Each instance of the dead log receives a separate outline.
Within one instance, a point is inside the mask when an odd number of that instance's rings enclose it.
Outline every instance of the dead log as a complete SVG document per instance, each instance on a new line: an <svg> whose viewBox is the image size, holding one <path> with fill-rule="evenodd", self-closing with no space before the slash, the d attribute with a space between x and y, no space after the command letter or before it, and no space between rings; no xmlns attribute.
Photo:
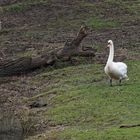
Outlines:
<svg viewBox="0 0 140 140"><path fill-rule="evenodd" d="M95 54L96 50L90 47L86 48L86 49L81 47L80 44L84 38L88 35L89 28L85 26L82 26L79 31L76 37L70 42L67 41L62 49L57 52L57 58L60 58L58 59L62 58L67 57L69 58L73 56L95 56Z"/></svg>
<svg viewBox="0 0 140 140"><path fill-rule="evenodd" d="M2 60L0 63L0 76L5 76L16 75L28 72L41 67L43 66L47 66L52 65L59 60L59 61L70 60L71 57L76 56L82 56L86 57L91 56L95 56L95 52L96 50L92 48L82 48L80 45L80 44L82 41L88 34L89 29L85 26L81 27L76 37L71 41L69 43L67 40L63 48L60 48L51 52L47 53L48 52L44 52L44 54L40 56L34 57L24 57L16 59L10 60Z"/></svg>

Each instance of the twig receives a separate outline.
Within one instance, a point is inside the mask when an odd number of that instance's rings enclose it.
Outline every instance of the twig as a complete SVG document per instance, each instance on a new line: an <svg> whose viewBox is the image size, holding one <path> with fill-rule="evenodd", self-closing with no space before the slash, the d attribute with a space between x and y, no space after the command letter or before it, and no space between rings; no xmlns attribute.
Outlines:
<svg viewBox="0 0 140 140"><path fill-rule="evenodd" d="M129 125L125 124L127 125L121 125L120 128L127 128L136 127L140 126L140 124L127 124Z"/></svg>

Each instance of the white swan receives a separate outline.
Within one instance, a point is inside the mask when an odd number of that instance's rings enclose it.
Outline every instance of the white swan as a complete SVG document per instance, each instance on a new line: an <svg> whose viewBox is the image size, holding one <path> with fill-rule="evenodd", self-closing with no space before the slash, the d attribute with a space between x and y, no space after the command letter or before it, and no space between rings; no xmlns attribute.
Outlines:
<svg viewBox="0 0 140 140"><path fill-rule="evenodd" d="M127 79L128 81L127 70L127 65L125 63L121 62L113 62L114 54L114 45L112 40L109 40L108 43L107 48L108 46L110 50L108 59L106 65L104 69L105 72L108 76L110 80L110 84L112 87L112 79L119 80L120 85L122 80L123 79Z"/></svg>

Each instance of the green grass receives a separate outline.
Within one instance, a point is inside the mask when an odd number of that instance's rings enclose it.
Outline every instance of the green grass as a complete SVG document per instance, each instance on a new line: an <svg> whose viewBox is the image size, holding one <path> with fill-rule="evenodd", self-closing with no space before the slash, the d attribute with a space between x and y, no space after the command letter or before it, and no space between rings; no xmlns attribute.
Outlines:
<svg viewBox="0 0 140 140"><path fill-rule="evenodd" d="M34 5L41 4L45 4L49 1L47 0L28 0L19 2L6 6L3 7L4 12L5 11L12 12L21 12L26 10L29 6Z"/></svg>
<svg viewBox="0 0 140 140"><path fill-rule="evenodd" d="M126 5L126 9L130 12L136 15L140 15L140 2L136 2L138 3L132 3L131 5L127 4L129 5Z"/></svg>
<svg viewBox="0 0 140 140"><path fill-rule="evenodd" d="M105 131L98 131L92 128L91 129L77 128L69 128L71 129L67 129L67 130L62 132L61 135L61 139L70 140L68 139L75 140L130 140L132 139L139 140L140 136L139 132L140 130L139 128L125 129L112 128L104 130Z"/></svg>
<svg viewBox="0 0 140 140"><path fill-rule="evenodd" d="M114 28L120 26L120 25L117 21L113 20L100 19L95 17L90 18L87 22L87 25L91 26L97 29L110 28Z"/></svg>
<svg viewBox="0 0 140 140"><path fill-rule="evenodd" d="M114 82L112 87L110 87L108 82L105 77L103 70L104 66L99 64L91 64L76 66L72 66L65 68L42 73L36 77L35 76L34 82L36 82L40 79L44 78L50 80L49 84L43 91L42 95L47 96L47 92L52 91L56 91L56 95L47 102L52 106L46 112L42 112L42 116L46 117L48 119L49 125L54 126L63 126L64 130L56 132L58 138L62 140L123 140L138 140L140 137L139 133L140 129L139 127L135 128L121 129L118 127L123 124L139 124L140 122L140 86L140 72L139 74L140 66L140 61L127 61L129 73L128 73L130 81L123 81L123 86L118 86L118 81ZM44 133L40 136L40 140L43 140Z"/></svg>
<svg viewBox="0 0 140 140"><path fill-rule="evenodd" d="M21 12L27 8L28 7L21 3L17 3L9 6L4 7L4 11L15 12Z"/></svg>

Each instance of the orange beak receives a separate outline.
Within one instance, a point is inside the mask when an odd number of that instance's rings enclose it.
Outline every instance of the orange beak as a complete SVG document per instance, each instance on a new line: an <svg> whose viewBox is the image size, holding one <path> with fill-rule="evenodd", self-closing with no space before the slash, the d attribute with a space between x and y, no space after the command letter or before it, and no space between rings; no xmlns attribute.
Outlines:
<svg viewBox="0 0 140 140"><path fill-rule="evenodd" d="M105 47L109 48L111 46L109 44Z"/></svg>

